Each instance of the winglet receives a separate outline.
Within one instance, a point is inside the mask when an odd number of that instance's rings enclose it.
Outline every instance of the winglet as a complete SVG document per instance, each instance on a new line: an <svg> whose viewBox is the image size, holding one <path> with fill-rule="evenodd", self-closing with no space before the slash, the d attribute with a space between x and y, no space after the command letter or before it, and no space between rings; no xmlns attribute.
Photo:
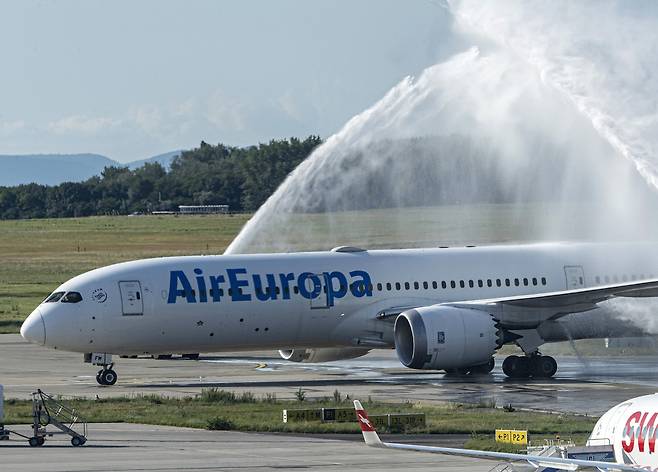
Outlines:
<svg viewBox="0 0 658 472"><path fill-rule="evenodd" d="M358 400L354 400L354 405L356 412L357 419L361 428L362 432L366 445L371 446L382 446L383 444L380 439L376 431L374 426L368 418L367 414Z"/></svg>

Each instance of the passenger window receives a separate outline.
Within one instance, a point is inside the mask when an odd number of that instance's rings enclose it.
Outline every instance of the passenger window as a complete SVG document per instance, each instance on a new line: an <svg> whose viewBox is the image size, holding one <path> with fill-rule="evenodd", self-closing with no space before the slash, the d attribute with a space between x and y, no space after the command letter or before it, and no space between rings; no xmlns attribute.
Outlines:
<svg viewBox="0 0 658 472"><path fill-rule="evenodd" d="M428 289L429 287L428 282L426 281L423 282L423 287L424 289Z"/></svg>
<svg viewBox="0 0 658 472"><path fill-rule="evenodd" d="M537 279L538 278L534 277L532 279L532 283L535 287L536 286L538 282L537 283Z"/></svg>
<svg viewBox="0 0 658 472"><path fill-rule="evenodd" d="M387 291L391 291L392 287L391 283L386 283L386 287Z"/></svg>
<svg viewBox="0 0 658 472"><path fill-rule="evenodd" d="M547 283L546 279L547 278L543 277L541 279L542 286L543 285L545 286Z"/></svg>
<svg viewBox="0 0 658 472"><path fill-rule="evenodd" d="M51 303L59 301L61 299L65 292L54 292L44 300L44 303Z"/></svg>
<svg viewBox="0 0 658 472"><path fill-rule="evenodd" d="M617 274L613 275L613 281L614 283L618 283L619 280L617 275L615 275Z"/></svg>
<svg viewBox="0 0 658 472"><path fill-rule="evenodd" d="M404 284L405 288L405 290L409 290L410 288L410 284L409 282L405 282Z"/></svg>
<svg viewBox="0 0 658 472"><path fill-rule="evenodd" d="M622 280L623 282L627 282L628 280L627 275L625 274L623 275L622 276Z"/></svg>
<svg viewBox="0 0 658 472"><path fill-rule="evenodd" d="M299 289L298 286L294 286L293 289L294 294L298 294L299 293Z"/></svg>
<svg viewBox="0 0 658 472"><path fill-rule="evenodd" d="M469 280L469 287L472 288L474 287L474 283L473 280Z"/></svg>
<svg viewBox="0 0 658 472"><path fill-rule="evenodd" d="M382 291L382 285L381 283L377 283L377 289L378 291Z"/></svg>
<svg viewBox="0 0 658 472"><path fill-rule="evenodd" d="M398 282L396 282L395 285L396 290L400 290L401 288L401 284Z"/></svg>
<svg viewBox="0 0 658 472"><path fill-rule="evenodd" d="M465 288L465 284L464 280L460 280L460 288Z"/></svg>
<svg viewBox="0 0 658 472"><path fill-rule="evenodd" d="M596 276L595 278L595 282L596 284L600 284L601 281L600 276Z"/></svg>
<svg viewBox="0 0 658 472"><path fill-rule="evenodd" d="M441 284L442 288L445 289L447 288L447 284L446 281L442 281Z"/></svg>
<svg viewBox="0 0 658 472"><path fill-rule="evenodd" d="M497 287L501 287L502 283L501 285L501 279L496 279L496 283Z"/></svg>
<svg viewBox="0 0 658 472"><path fill-rule="evenodd" d="M483 281L484 280L480 279L478 281L478 287L482 288L483 286Z"/></svg>
<svg viewBox="0 0 658 472"><path fill-rule="evenodd" d="M524 286L528 286L529 284L528 278L523 278L523 282Z"/></svg>
<svg viewBox="0 0 658 472"><path fill-rule="evenodd" d="M433 281L432 284L433 289L437 289L438 287L438 285L436 281Z"/></svg>
<svg viewBox="0 0 658 472"><path fill-rule="evenodd" d="M511 283L509 278L506 278L505 281L505 285L509 287L510 285L511 287Z"/></svg>
<svg viewBox="0 0 658 472"><path fill-rule="evenodd" d="M419 288L419 284L418 282L414 282L414 289L418 290Z"/></svg>
<svg viewBox="0 0 658 472"><path fill-rule="evenodd" d="M452 289L456 288L456 284L454 280L453 279L450 283L451 288L454 288Z"/></svg>
<svg viewBox="0 0 658 472"><path fill-rule="evenodd" d="M81 301L82 301L82 297L80 293L76 292L69 292L61 298L61 302L64 303L77 303ZM139 292L137 292L138 298L139 300Z"/></svg>
<svg viewBox="0 0 658 472"><path fill-rule="evenodd" d="M515 286L519 286L520 284L520 282L518 278L515 278L514 280L514 284Z"/></svg>
<svg viewBox="0 0 658 472"><path fill-rule="evenodd" d="M492 287L493 286L492 279L487 279L487 285L488 287Z"/></svg>
<svg viewBox="0 0 658 472"><path fill-rule="evenodd" d="M606 284L608 284L610 281L610 279L608 275L607 274L604 278Z"/></svg>

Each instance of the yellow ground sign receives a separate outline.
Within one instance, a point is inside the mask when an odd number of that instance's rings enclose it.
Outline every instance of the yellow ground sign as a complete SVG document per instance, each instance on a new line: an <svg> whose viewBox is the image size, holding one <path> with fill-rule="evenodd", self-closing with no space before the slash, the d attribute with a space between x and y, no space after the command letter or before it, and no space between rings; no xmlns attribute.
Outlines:
<svg viewBox="0 0 658 472"><path fill-rule="evenodd" d="M495 429L495 441L497 442L524 445L528 445L528 432L521 430L511 430Z"/></svg>

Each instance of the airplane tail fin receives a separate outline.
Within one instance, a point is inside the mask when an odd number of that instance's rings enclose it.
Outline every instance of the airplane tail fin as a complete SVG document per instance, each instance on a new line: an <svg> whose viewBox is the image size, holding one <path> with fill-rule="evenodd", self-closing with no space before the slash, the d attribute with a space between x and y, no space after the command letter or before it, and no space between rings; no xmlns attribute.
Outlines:
<svg viewBox="0 0 658 472"><path fill-rule="evenodd" d="M362 432L366 445L371 446L382 446L383 444L380 439L377 433L373 424L369 420L366 412L359 401L355 399L354 404L356 412L357 419L361 428Z"/></svg>

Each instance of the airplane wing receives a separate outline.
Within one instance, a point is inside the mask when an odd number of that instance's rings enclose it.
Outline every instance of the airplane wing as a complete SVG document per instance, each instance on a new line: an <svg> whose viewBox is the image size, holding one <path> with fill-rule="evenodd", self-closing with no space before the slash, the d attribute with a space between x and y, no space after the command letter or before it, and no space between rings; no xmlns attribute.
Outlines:
<svg viewBox="0 0 658 472"><path fill-rule="evenodd" d="M658 297L658 278L649 280L637 281L625 283L536 294L466 301L442 303L441 305L474 309L501 314L510 314L514 312L519 312L523 320L529 320L527 314L530 309L537 315L534 319L540 322L552 319L556 319L567 314L583 312L596 308L598 303L615 298L622 297L644 298L651 297ZM377 313L376 318L382 320L393 320L401 313L409 309L417 308L418 304L388 308Z"/></svg>
<svg viewBox="0 0 658 472"><path fill-rule="evenodd" d="M637 472L646 469L639 466L608 462L537 456L521 454L442 447L382 442L359 401L355 399L354 403L357 419L360 425L365 442L368 446L425 452L469 457L493 460L510 463L519 462L527 463L536 468L552 468L560 470L574 471L585 468L596 469L603 471L628 471Z"/></svg>
<svg viewBox="0 0 658 472"><path fill-rule="evenodd" d="M592 310L601 302L620 297L631 297L635 298L658 297L658 279L654 279L618 284L575 289L546 293L469 301L450 303L446 305L492 311L501 310L505 312L521 311L526 312L531 309L541 314L541 320L554 319L570 313L577 313Z"/></svg>

